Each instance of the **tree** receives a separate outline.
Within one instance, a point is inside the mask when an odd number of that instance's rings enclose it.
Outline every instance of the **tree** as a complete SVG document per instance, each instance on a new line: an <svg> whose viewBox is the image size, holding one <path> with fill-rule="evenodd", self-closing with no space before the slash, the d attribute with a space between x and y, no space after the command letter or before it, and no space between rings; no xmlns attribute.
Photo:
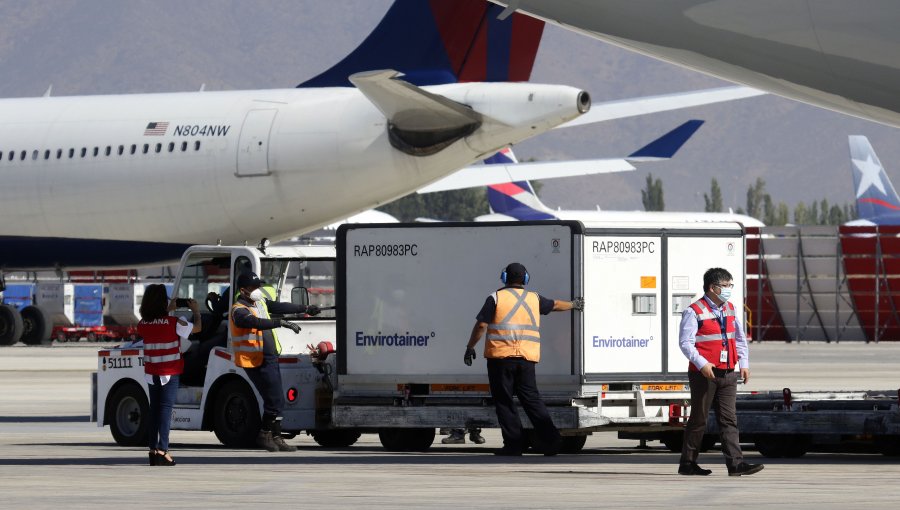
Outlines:
<svg viewBox="0 0 900 510"><path fill-rule="evenodd" d="M770 225L778 226L782 226L786 225L789 221L789 209L787 205L783 202L779 202L775 215L775 221Z"/></svg>
<svg viewBox="0 0 900 510"><path fill-rule="evenodd" d="M763 179L758 177L755 183L748 188L747 197L747 215L759 219L764 218L764 206L766 193L765 192L765 182Z"/></svg>
<svg viewBox="0 0 900 510"><path fill-rule="evenodd" d="M775 206L769 194L763 194L763 222L767 225L776 225L776 213Z"/></svg>
<svg viewBox="0 0 900 510"><path fill-rule="evenodd" d="M795 205L794 212L794 224L799 225L804 225L808 223L808 219L809 213L808 209L806 205L802 200Z"/></svg>
<svg viewBox="0 0 900 510"><path fill-rule="evenodd" d="M840 225L846 221L843 210L840 205L835 204L829 209L828 220L828 225Z"/></svg>
<svg viewBox="0 0 900 510"><path fill-rule="evenodd" d="M490 213L485 192L483 188L450 191L422 194L414 193L378 208L378 210L392 215L404 222L413 221L417 218L426 218L455 221L471 221L477 216Z"/></svg>
<svg viewBox="0 0 900 510"><path fill-rule="evenodd" d="M642 190L642 202L646 211L664 211L664 200L661 180L659 178L654 181L652 174L648 174L646 181L646 189Z"/></svg>
<svg viewBox="0 0 900 510"><path fill-rule="evenodd" d="M716 179L712 177L710 194L708 195L704 193L705 207L706 212L723 212L723 203L721 190Z"/></svg>
<svg viewBox="0 0 900 510"><path fill-rule="evenodd" d="M819 211L819 215L817 224L821 225L825 225L829 224L829 205L827 199L822 199Z"/></svg>

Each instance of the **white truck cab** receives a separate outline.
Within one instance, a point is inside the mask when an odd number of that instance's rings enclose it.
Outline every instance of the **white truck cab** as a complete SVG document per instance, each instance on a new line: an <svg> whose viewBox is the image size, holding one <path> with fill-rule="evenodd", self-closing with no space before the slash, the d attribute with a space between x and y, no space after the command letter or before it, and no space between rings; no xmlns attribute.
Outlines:
<svg viewBox="0 0 900 510"><path fill-rule="evenodd" d="M276 292L275 300L304 304L313 304L326 309L316 317L294 316L289 318L302 326L299 335L283 327L277 331L282 350L280 361L285 397L283 430L290 433L316 428L316 387L325 384L323 379L329 371L320 364L314 366L307 353L307 345L335 341L334 289L335 285L335 249L329 246L257 247L200 245L189 248L182 257L174 284L174 298L194 298L202 306L203 330L192 337L192 347L185 355L185 371L182 376L172 420L174 430L213 430L223 444L231 446L251 446L258 431L262 400L242 370L233 364L227 313L234 302L236 291L232 283L241 272L253 271ZM144 376L142 342L99 350L97 371L94 382L92 418L100 426L109 425L115 441L123 445L145 445L147 435L149 400ZM175 313L191 319L189 309L179 309ZM225 301L217 308L216 296Z"/></svg>

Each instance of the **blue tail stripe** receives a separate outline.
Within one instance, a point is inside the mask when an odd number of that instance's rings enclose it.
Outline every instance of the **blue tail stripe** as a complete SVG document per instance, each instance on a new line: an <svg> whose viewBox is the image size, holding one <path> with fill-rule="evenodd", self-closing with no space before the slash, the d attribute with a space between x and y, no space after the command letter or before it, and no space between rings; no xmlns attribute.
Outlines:
<svg viewBox="0 0 900 510"><path fill-rule="evenodd" d="M634 158L643 157L666 158L671 158L698 129L705 122L702 120L690 120L681 125L633 153L629 157Z"/></svg>
<svg viewBox="0 0 900 510"><path fill-rule="evenodd" d="M381 69L395 69L405 74L404 80L417 85L453 83L457 80L437 27L428 1L397 0L371 34L350 54L331 68L299 85L298 88L326 87L353 87L347 78L357 72Z"/></svg>
<svg viewBox="0 0 900 510"><path fill-rule="evenodd" d="M503 8L493 4L487 11L488 27L487 70L487 82L501 82L509 79L509 67L511 51L512 32L513 26L512 19L502 20L497 19Z"/></svg>

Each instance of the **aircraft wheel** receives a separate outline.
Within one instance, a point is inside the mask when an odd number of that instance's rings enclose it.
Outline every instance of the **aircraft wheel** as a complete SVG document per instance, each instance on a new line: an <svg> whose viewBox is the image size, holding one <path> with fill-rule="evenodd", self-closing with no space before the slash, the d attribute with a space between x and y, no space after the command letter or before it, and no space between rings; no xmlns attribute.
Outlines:
<svg viewBox="0 0 900 510"><path fill-rule="evenodd" d="M311 431L310 434L317 444L324 447L337 448L342 448L351 446L360 438L361 433L355 430L325 430Z"/></svg>
<svg viewBox="0 0 900 510"><path fill-rule="evenodd" d="M13 345L21 339L24 329L23 320L18 310L14 307L7 305L0 304L0 345Z"/></svg>
<svg viewBox="0 0 900 510"><path fill-rule="evenodd" d="M49 345L51 342L52 325L50 322L50 315L42 308L38 306L28 306L22 309L20 313L23 321L23 334L21 339L25 344L32 345Z"/></svg>
<svg viewBox="0 0 900 510"><path fill-rule="evenodd" d="M429 449L433 443L435 436L435 429L431 428L388 428L379 431L379 438L384 448L389 451L400 452L423 452Z"/></svg>

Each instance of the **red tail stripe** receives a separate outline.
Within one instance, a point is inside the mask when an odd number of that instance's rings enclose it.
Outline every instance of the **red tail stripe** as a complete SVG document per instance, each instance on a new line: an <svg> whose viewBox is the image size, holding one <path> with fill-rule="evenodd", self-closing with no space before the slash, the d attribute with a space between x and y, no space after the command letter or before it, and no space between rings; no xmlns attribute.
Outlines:
<svg viewBox="0 0 900 510"><path fill-rule="evenodd" d="M860 198L859 201L860 202L872 203L878 205L894 210L900 210L900 206L895 205L876 198Z"/></svg>

